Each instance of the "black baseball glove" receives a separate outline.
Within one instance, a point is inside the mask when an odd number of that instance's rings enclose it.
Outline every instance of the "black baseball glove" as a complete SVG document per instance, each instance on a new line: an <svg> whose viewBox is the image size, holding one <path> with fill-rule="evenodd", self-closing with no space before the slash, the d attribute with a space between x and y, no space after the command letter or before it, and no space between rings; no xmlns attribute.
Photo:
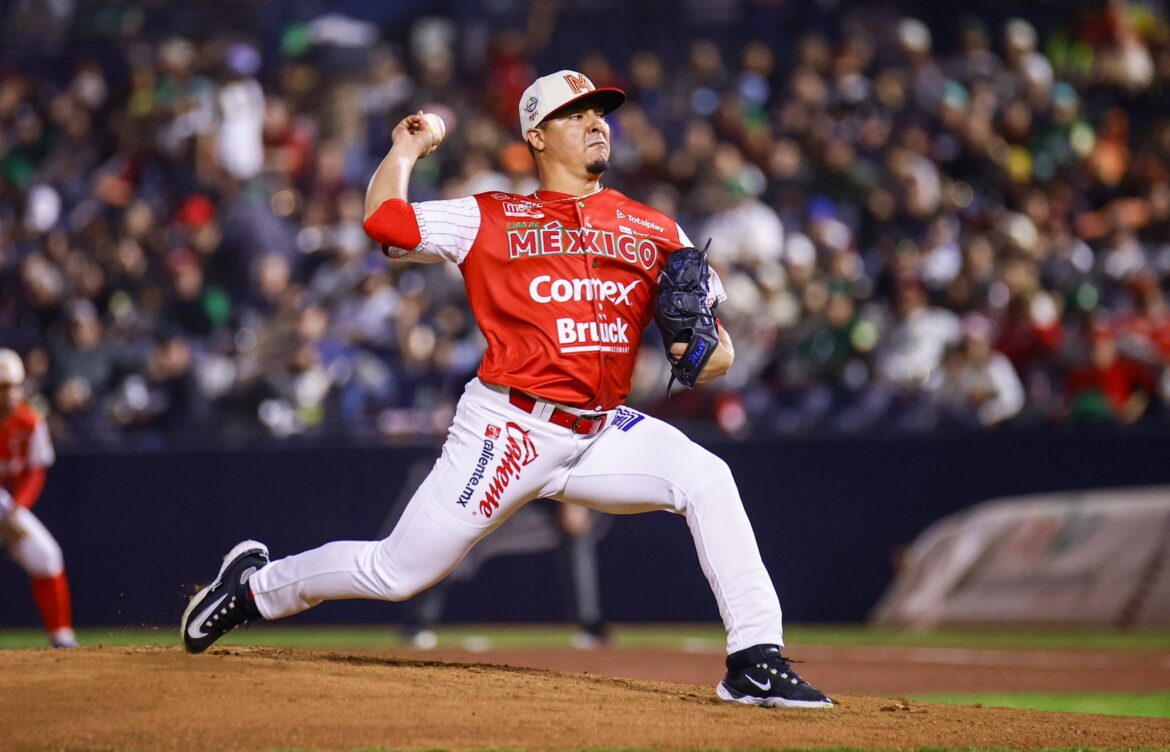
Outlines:
<svg viewBox="0 0 1170 752"><path fill-rule="evenodd" d="M707 304L710 272L707 257L707 245L701 250L691 247L680 248L669 255L664 269L660 274L655 319L663 339L667 356L671 363L672 376L668 384L667 395L676 380L688 388L693 388L697 380L719 343L713 307ZM671 353L671 345L680 342L688 343L686 350L677 360Z"/></svg>

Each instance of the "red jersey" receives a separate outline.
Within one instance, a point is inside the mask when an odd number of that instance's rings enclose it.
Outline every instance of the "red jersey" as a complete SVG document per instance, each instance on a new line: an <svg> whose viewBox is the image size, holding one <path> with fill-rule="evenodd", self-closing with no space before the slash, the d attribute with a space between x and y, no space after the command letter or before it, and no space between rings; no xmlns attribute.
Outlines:
<svg viewBox="0 0 1170 752"><path fill-rule="evenodd" d="M17 504L31 509L43 488L45 469L53 463L55 456L47 426L43 418L27 404L21 403L0 424L0 485L9 492Z"/></svg>
<svg viewBox="0 0 1170 752"><path fill-rule="evenodd" d="M1147 354L1157 358L1164 363L1170 363L1170 315L1148 314L1144 315L1135 312L1121 317L1114 323L1114 329L1122 340L1130 340Z"/></svg>
<svg viewBox="0 0 1170 752"><path fill-rule="evenodd" d="M1068 392L1073 397L1084 391L1097 390L1106 398L1115 413L1121 414L1127 404L1138 390L1153 393L1157 386L1154 372L1145 365L1126 359L1118 358L1108 365L1100 367L1089 365L1076 369L1069 375Z"/></svg>
<svg viewBox="0 0 1170 752"><path fill-rule="evenodd" d="M421 242L410 249L387 248L390 257L426 262L448 260L457 263L463 275L471 310L488 344L478 375L485 382L514 387L550 401L588 410L609 410L623 403L629 393L641 334L652 317L659 276L668 254L691 243L675 221L663 214L608 188L583 198L545 191L525 196L500 192L486 193L463 199L412 204ZM403 236L400 228L384 226L401 220L401 214L379 209L366 223L367 232L380 241ZM713 300L725 299L718 277L712 273Z"/></svg>

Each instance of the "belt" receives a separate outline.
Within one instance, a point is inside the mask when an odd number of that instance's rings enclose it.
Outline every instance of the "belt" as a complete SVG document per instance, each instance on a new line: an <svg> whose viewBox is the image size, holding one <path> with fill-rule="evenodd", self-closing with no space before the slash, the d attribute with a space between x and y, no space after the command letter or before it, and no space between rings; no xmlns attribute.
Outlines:
<svg viewBox="0 0 1170 752"><path fill-rule="evenodd" d="M607 414L591 414L587 413L577 414L564 410L555 406L547 419L551 423L567 428L576 434L590 435L600 432L606 424ZM516 389L509 388L509 402L514 406L526 412L532 414L537 405L537 398Z"/></svg>

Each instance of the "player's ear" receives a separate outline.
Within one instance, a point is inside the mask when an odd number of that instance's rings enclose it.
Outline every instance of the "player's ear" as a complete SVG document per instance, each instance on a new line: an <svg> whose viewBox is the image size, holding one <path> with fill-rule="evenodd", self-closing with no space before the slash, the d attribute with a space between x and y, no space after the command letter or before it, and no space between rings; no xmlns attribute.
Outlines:
<svg viewBox="0 0 1170 752"><path fill-rule="evenodd" d="M539 128L532 128L527 131L526 138L529 148L535 152L542 152L545 147L544 132Z"/></svg>

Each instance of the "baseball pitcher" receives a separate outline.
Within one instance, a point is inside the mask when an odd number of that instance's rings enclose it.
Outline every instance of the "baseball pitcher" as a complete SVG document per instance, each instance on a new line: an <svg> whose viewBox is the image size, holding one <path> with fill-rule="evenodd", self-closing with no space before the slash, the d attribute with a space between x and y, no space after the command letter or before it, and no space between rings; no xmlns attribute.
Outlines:
<svg viewBox="0 0 1170 752"><path fill-rule="evenodd" d="M61 548L52 535L31 511L43 488L47 469L56 458L44 419L22 399L22 387L25 377L23 361L15 351L0 348L0 546L29 576L33 597L53 647L70 648L78 646L72 626L71 596Z"/></svg>
<svg viewBox="0 0 1170 752"><path fill-rule="evenodd" d="M623 406L630 388L641 331L654 319L663 332L674 380L690 387L726 373L734 358L732 342L713 314L725 294L718 277L674 220L601 184L612 148L606 116L626 99L620 89L597 88L581 73L565 70L535 80L518 103L520 131L536 161L542 188L531 194L487 193L454 200L407 203L407 186L414 164L437 148L443 136L442 120L422 112L404 118L393 131L393 146L375 173L367 191L365 230L394 261L456 264L462 272L471 309L488 344L477 377L466 386L441 454L390 536L380 541L330 543L311 551L270 562L265 545L246 540L228 553L214 582L191 599L181 623L182 639L189 652L202 652L224 634L247 620L284 618L327 600L354 598L405 600L443 578L479 540L493 531L526 502L543 497L615 514L668 510L685 516L727 630L727 672L716 688L721 700L755 705L812 708L832 707L832 700L800 677L782 655L782 611L727 464L664 422Z"/></svg>

